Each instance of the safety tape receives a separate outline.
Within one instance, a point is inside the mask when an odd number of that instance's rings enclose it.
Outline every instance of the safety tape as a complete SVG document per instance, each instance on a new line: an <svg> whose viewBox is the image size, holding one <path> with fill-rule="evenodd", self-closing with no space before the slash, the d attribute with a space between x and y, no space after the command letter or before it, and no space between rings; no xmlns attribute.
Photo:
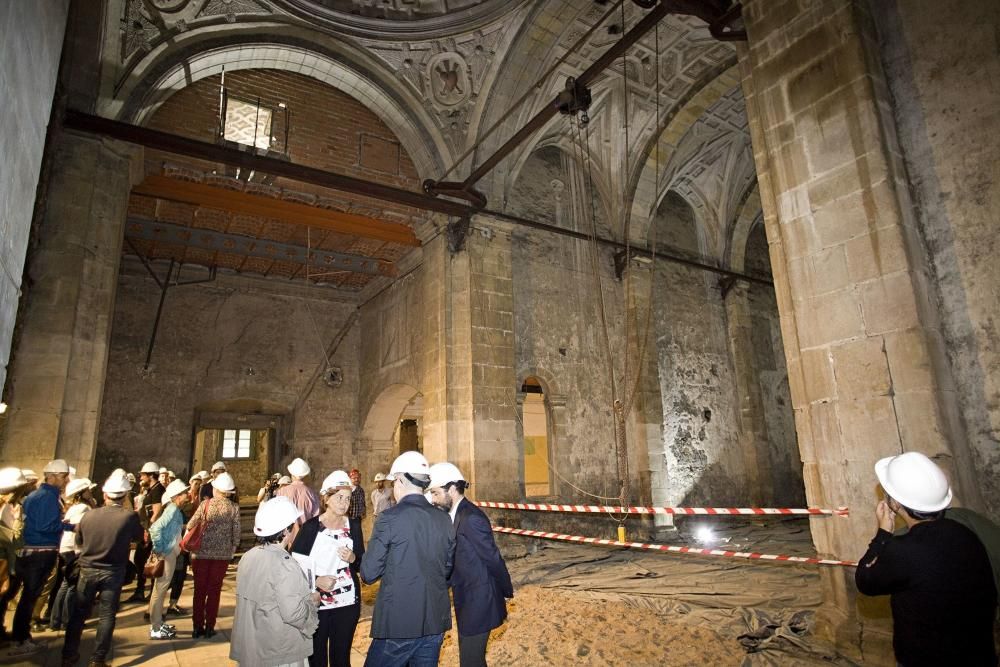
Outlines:
<svg viewBox="0 0 1000 667"><path fill-rule="evenodd" d="M628 542L539 531L507 528L500 526L493 526L494 532L548 539L615 547L686 554L796 563L833 566L856 567L857 562L788 555L777 555L735 551L632 542Z"/></svg>
<svg viewBox="0 0 1000 667"><path fill-rule="evenodd" d="M474 501L478 506L488 508L539 511L594 513L634 514L641 515L656 514L708 516L715 515L780 515L784 516L795 515L827 515L846 516L850 513L846 506L835 509L803 508L704 508L682 507L638 507L521 503L482 501Z"/></svg>

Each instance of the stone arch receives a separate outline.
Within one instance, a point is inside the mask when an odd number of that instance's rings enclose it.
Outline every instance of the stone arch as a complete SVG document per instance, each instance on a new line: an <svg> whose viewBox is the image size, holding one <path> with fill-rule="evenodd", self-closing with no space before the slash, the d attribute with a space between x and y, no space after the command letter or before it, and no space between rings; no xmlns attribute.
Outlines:
<svg viewBox="0 0 1000 667"><path fill-rule="evenodd" d="M369 408L361 429L360 438L363 442L390 442L401 414L413 398L420 393L417 389L407 384L398 383L389 385L382 390Z"/></svg>
<svg viewBox="0 0 1000 667"><path fill-rule="evenodd" d="M740 272L744 271L747 242L754 227L763 223L763 212L760 198L759 185L755 182L754 186L749 190L745 199L742 203L727 235L724 257L727 264L732 270Z"/></svg>
<svg viewBox="0 0 1000 667"><path fill-rule="evenodd" d="M348 40L335 40L304 27L277 24L241 23L238 28L230 26L223 37L210 28L192 30L154 48L134 65L113 99L102 106L101 113L142 125L171 94L201 79L228 71L247 69L274 69L299 73L320 81L352 96L366 106L389 126L409 154L421 178L434 177L451 158L451 152L430 115L414 92L384 65ZM266 29L267 37L263 40L260 33Z"/></svg>
<svg viewBox="0 0 1000 667"><path fill-rule="evenodd" d="M648 141L642 152L642 156L630 177L628 192L631 198L630 221L633 239L646 239L649 231L649 225L667 190L663 185L671 180L665 177L674 152L683 138L704 112L740 82L738 67L734 62L727 62L725 70L712 72L701 84L693 87L687 97L666 114L662 128ZM659 155L660 180L656 183L657 155Z"/></svg>
<svg viewBox="0 0 1000 667"><path fill-rule="evenodd" d="M561 438L566 432L566 397L557 390L558 385L554 375L542 369L530 368L519 373L517 383L517 411L516 436L518 444L518 466L519 482L522 498L539 497L539 493L531 491L527 480L526 461L525 417L524 410L527 394L522 390L526 381L534 379L541 389L546 421L546 442L548 469L548 489L544 496L554 497L559 495L559 477L552 473L556 466L557 457L560 452Z"/></svg>

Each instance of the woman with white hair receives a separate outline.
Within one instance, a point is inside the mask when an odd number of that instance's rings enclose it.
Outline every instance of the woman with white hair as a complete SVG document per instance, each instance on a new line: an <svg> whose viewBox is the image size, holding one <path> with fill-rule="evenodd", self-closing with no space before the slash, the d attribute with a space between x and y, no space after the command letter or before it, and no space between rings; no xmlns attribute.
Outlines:
<svg viewBox="0 0 1000 667"><path fill-rule="evenodd" d="M217 475L209 485L213 494L210 499L203 500L188 525L189 531L203 524L203 530L200 547L193 555L194 589L193 610L193 638L214 637L223 581L229 565L239 545L241 531L240 527L239 504L230 500L236 489L234 479L226 472Z"/></svg>
<svg viewBox="0 0 1000 667"><path fill-rule="evenodd" d="M262 504L256 513L254 529L258 545L241 557L236 576L236 608L229 657L243 667L304 666L313 650L312 637L318 625L317 606L319 595L312 592L310 581L284 548L293 526L303 513L287 498L277 497Z"/></svg>

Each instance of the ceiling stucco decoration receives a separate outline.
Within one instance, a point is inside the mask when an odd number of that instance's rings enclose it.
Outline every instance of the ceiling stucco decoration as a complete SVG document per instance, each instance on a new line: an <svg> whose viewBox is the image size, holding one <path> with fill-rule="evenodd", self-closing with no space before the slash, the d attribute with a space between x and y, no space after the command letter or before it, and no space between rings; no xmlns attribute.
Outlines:
<svg viewBox="0 0 1000 667"><path fill-rule="evenodd" d="M529 0L275 0L275 3L295 15L333 30L376 39L407 37L411 39L429 39L473 31L500 19Z"/></svg>

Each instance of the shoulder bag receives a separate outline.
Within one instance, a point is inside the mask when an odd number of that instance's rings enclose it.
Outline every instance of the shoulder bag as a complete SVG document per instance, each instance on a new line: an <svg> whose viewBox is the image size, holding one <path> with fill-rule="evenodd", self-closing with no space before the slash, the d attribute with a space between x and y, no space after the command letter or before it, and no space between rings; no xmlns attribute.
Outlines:
<svg viewBox="0 0 1000 667"><path fill-rule="evenodd" d="M165 569L165 561L158 555L152 552L144 566L144 574L147 579L156 579L163 576Z"/></svg>
<svg viewBox="0 0 1000 667"><path fill-rule="evenodd" d="M180 543L180 548L184 551L191 553L197 553L201 546L202 539L207 521L207 517L208 507L211 499L206 499L199 508L199 512L203 506L202 518L196 523L194 527L188 530L183 537ZM198 512L197 510L194 515L197 516Z"/></svg>

